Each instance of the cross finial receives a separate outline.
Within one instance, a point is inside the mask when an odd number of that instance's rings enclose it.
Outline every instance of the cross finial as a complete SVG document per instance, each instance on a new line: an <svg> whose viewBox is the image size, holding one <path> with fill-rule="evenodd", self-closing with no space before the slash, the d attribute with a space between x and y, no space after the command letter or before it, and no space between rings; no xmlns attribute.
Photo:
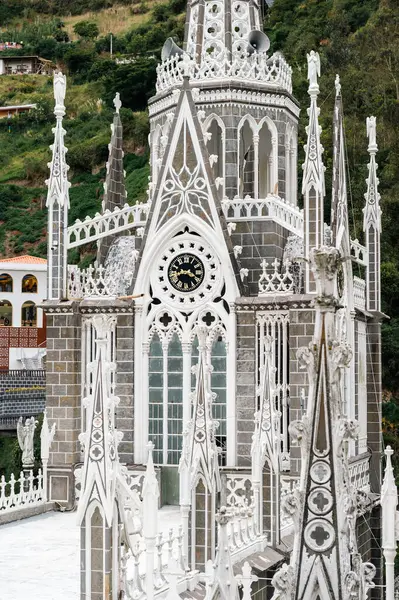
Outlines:
<svg viewBox="0 0 399 600"><path fill-rule="evenodd" d="M115 107L116 113L119 114L122 104L120 98L120 94L121 93L117 92L113 101L113 103Z"/></svg>
<svg viewBox="0 0 399 600"><path fill-rule="evenodd" d="M336 75L335 82L336 96L340 96L341 94L341 90L340 77L337 73Z"/></svg>

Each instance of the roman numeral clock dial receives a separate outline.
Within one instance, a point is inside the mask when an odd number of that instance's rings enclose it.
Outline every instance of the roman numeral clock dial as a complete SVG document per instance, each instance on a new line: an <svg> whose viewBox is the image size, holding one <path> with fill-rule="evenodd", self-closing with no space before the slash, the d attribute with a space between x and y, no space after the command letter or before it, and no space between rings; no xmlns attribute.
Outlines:
<svg viewBox="0 0 399 600"><path fill-rule="evenodd" d="M197 289L203 282L205 273L202 261L197 256L187 253L178 256L171 262L168 271L169 282L173 288L181 292L191 292Z"/></svg>
<svg viewBox="0 0 399 600"><path fill-rule="evenodd" d="M156 261L151 279L151 283L154 295L163 302L187 310L194 309L206 303L222 290L223 281L220 263L212 247L197 236L188 235L174 240L160 250L159 259Z"/></svg>

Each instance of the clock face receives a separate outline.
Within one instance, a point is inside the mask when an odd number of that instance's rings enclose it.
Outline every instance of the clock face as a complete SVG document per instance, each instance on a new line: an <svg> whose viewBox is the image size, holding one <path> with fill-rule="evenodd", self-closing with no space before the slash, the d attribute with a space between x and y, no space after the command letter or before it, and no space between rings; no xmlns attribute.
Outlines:
<svg viewBox="0 0 399 600"><path fill-rule="evenodd" d="M201 285L204 279L205 272L203 263L196 255L189 253L184 253L175 257L170 264L168 270L168 279L172 287L180 292L187 293L194 291Z"/></svg>

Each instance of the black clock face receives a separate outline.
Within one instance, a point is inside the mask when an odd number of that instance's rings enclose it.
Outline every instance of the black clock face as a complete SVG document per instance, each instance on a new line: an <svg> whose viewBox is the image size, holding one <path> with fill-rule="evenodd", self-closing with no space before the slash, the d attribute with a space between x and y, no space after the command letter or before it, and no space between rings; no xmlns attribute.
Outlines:
<svg viewBox="0 0 399 600"><path fill-rule="evenodd" d="M168 279L173 288L181 292L191 292L197 289L202 283L204 279L204 266L201 260L194 255L189 253L185 253L175 257L170 264L168 271Z"/></svg>

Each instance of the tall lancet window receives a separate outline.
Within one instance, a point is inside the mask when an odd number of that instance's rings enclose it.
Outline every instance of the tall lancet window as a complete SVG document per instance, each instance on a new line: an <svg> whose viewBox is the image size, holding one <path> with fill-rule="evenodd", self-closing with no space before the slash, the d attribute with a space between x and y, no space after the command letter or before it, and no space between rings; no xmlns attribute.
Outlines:
<svg viewBox="0 0 399 600"><path fill-rule="evenodd" d="M154 444L154 461L158 464L178 465L182 446L183 400L183 363L181 342L176 332L171 338L162 340L155 333L150 344L149 365L149 438Z"/></svg>
<svg viewBox="0 0 399 600"><path fill-rule="evenodd" d="M216 431L216 445L221 448L220 463L221 467L226 464L227 443L227 359L226 344L222 336L217 334L213 339L210 357L211 365L213 369L211 376L211 386L212 392L216 394L212 406L212 417L220 423ZM195 336L192 346L192 366L198 363L198 340ZM191 385L193 391L195 388L195 375L192 374Z"/></svg>
<svg viewBox="0 0 399 600"><path fill-rule="evenodd" d="M251 198L255 198L255 191L256 187L255 180L256 166L257 158L256 153L257 149L254 144L254 132L257 125L249 122L249 120L246 120L239 129L239 146L238 169L238 193L240 197L250 196Z"/></svg>
<svg viewBox="0 0 399 600"><path fill-rule="evenodd" d="M258 198L264 198L269 194L274 192L275 181L274 180L274 164L275 156L274 158L272 135L267 123L268 122L264 122L259 131L259 193Z"/></svg>

